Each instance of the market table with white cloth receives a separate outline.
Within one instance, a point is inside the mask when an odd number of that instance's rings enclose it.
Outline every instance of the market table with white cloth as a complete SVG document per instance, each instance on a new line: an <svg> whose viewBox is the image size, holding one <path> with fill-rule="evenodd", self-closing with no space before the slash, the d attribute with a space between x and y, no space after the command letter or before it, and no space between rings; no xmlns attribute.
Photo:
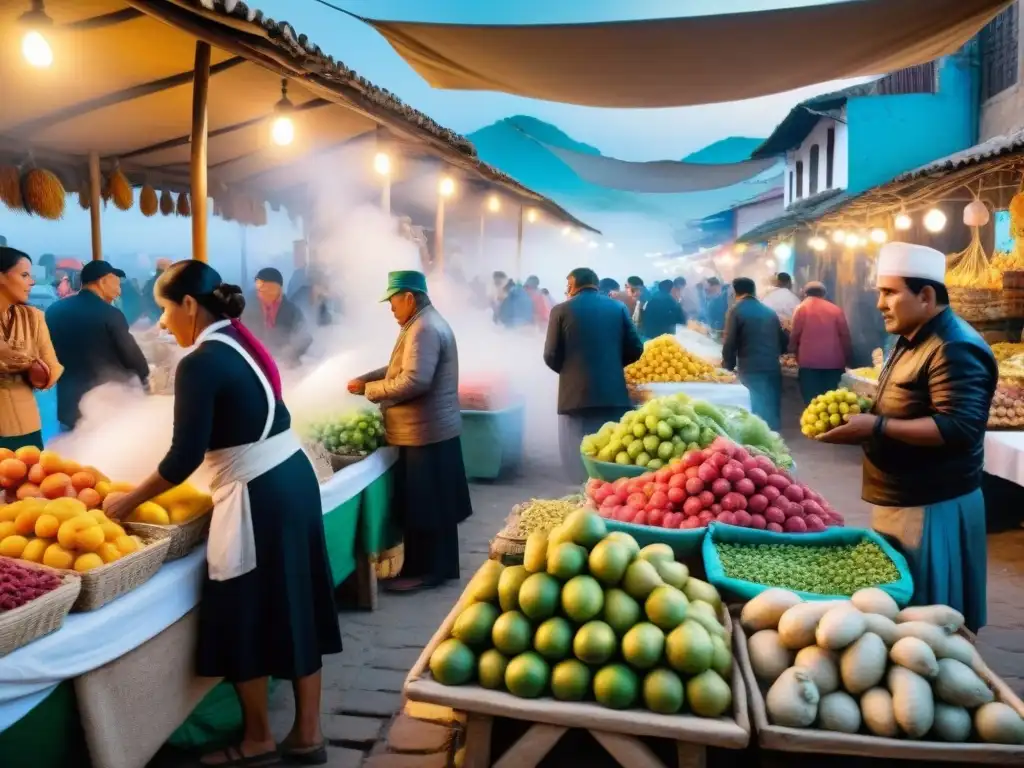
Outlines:
<svg viewBox="0 0 1024 768"><path fill-rule="evenodd" d="M60 630L0 658L0 765L7 766L4 734L39 705L64 681L81 678L103 668L107 700L98 706L114 712L121 686L109 684L123 658L160 640L160 635L190 614L199 601L205 560L205 545L183 558L164 565L151 580L96 611L70 614ZM396 448L384 448L358 463L339 471L320 487L325 526L334 514L347 518L360 513L359 506L349 504L387 473L398 457ZM164 676L161 696L177 702L191 701L197 689L195 676L188 674ZM156 736L148 740L159 746L191 711L174 709L148 721ZM192 670L191 647L184 643L174 646L180 658L168 658L164 647L163 669ZM350 544L340 543L339 549L351 549L361 527L365 536L367 526L357 519L344 521L353 538ZM94 755L94 744L120 740L109 734L90 733L86 722L86 738ZM127 761L114 766L103 761L102 768L142 768L148 758L138 763L126 755ZM124 737L133 738L131 729Z"/></svg>
<svg viewBox="0 0 1024 768"><path fill-rule="evenodd" d="M984 471L990 474L1008 481L1020 486L1024 486L1024 432L1016 431L987 431L985 437L984 448L985 452L984 461Z"/></svg>

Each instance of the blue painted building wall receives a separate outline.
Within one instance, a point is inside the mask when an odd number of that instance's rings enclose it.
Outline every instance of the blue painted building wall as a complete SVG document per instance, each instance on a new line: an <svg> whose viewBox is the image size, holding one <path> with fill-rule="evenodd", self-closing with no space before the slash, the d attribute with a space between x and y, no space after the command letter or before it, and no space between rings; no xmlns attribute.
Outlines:
<svg viewBox="0 0 1024 768"><path fill-rule="evenodd" d="M938 67L938 88L936 93L857 97L848 100L846 110L848 128L849 192L859 193L888 181L899 174L974 145L977 137L979 115L978 104L979 75L975 59L967 50L940 60Z"/></svg>

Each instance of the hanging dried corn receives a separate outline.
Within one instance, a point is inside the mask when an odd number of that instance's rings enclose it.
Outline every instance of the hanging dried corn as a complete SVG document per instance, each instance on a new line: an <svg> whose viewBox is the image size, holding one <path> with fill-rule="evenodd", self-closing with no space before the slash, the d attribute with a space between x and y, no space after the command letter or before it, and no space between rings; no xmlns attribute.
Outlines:
<svg viewBox="0 0 1024 768"><path fill-rule="evenodd" d="M84 179L79 185L77 196L79 206L83 210L89 210L91 206L91 202L90 185L88 179Z"/></svg>
<svg viewBox="0 0 1024 768"><path fill-rule="evenodd" d="M141 189L139 201L139 207L142 214L147 217L152 217L159 211L159 201L158 196L154 188L147 183Z"/></svg>
<svg viewBox="0 0 1024 768"><path fill-rule="evenodd" d="M22 198L20 174L18 168L14 166L0 166L0 201L8 208L13 211L23 211L25 210Z"/></svg>
<svg viewBox="0 0 1024 768"><path fill-rule="evenodd" d="M100 191L101 197L105 205L110 201L112 195L109 175L101 177L101 189Z"/></svg>
<svg viewBox="0 0 1024 768"><path fill-rule="evenodd" d="M26 210L45 219L53 221L60 220L64 214L66 193L58 177L49 171L36 168L29 168L21 176L21 193L24 204Z"/></svg>
<svg viewBox="0 0 1024 768"><path fill-rule="evenodd" d="M134 192L130 182L118 166L109 175L108 185L111 197L115 205L119 210L126 211L130 210L134 203Z"/></svg>
<svg viewBox="0 0 1024 768"><path fill-rule="evenodd" d="M177 215L181 217L190 217L191 213L191 209L189 199L187 193L181 192L178 194L176 210Z"/></svg>
<svg viewBox="0 0 1024 768"><path fill-rule="evenodd" d="M169 216L173 214L175 209L174 202L172 195L167 189L164 189L161 194L159 204L161 214L165 216Z"/></svg>

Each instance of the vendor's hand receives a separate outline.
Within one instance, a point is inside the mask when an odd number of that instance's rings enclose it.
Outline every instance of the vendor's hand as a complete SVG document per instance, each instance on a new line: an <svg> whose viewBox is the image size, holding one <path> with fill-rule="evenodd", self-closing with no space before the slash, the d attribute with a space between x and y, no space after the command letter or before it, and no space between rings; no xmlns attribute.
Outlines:
<svg viewBox="0 0 1024 768"><path fill-rule="evenodd" d="M41 360L35 360L29 367L26 375L29 383L34 389L44 389L49 383L50 375L50 371L47 365Z"/></svg>
<svg viewBox="0 0 1024 768"><path fill-rule="evenodd" d="M867 441L871 437L879 416L871 414L853 414L848 422L819 435L815 439L822 442L836 444L860 444Z"/></svg>
<svg viewBox="0 0 1024 768"><path fill-rule="evenodd" d="M115 520L122 520L131 514L137 506L134 502L129 493L112 491L106 496L103 502L102 507L108 518Z"/></svg>
<svg viewBox="0 0 1024 768"><path fill-rule="evenodd" d="M358 379L353 379L348 383L347 388L350 393L356 395L363 395L365 392L366 382Z"/></svg>

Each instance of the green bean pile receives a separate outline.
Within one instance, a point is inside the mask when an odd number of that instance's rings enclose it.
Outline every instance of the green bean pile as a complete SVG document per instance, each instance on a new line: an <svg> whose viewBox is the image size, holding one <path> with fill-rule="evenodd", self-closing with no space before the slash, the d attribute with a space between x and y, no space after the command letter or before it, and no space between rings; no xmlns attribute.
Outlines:
<svg viewBox="0 0 1024 768"><path fill-rule="evenodd" d="M741 545L717 542L715 547L727 576L764 585L824 595L850 596L859 589L887 584L899 580L900 574L894 563L876 543L865 540L855 545L831 546L809 546L782 544Z"/></svg>

